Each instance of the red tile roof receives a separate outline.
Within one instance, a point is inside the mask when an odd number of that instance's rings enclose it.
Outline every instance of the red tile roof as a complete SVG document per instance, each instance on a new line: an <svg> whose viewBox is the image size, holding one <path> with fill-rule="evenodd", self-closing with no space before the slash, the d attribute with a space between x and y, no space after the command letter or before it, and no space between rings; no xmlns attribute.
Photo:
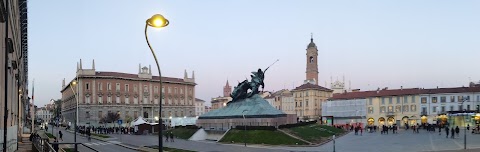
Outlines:
<svg viewBox="0 0 480 152"><path fill-rule="evenodd" d="M333 90L317 85L309 83L305 83L305 84L300 85L302 86L297 87L291 91L298 91L302 90L313 89L322 91L333 92Z"/></svg>
<svg viewBox="0 0 480 152"><path fill-rule="evenodd" d="M140 79L137 74L122 73L118 72L96 72L95 76L106 77L116 77L125 78L136 79ZM162 81L167 82L185 82L184 79L168 77L162 77ZM159 76L152 76L152 79L157 80L159 80ZM88 77L88 75L86 75L83 77Z"/></svg>
<svg viewBox="0 0 480 152"><path fill-rule="evenodd" d="M417 88L399 89L389 90L369 91L355 92L339 93L333 94L333 97L329 99L331 100L352 99L359 99L371 97L393 96L411 95L428 94L450 93L457 93L476 92L480 92L480 87L458 87L456 88L445 88L423 89Z"/></svg>

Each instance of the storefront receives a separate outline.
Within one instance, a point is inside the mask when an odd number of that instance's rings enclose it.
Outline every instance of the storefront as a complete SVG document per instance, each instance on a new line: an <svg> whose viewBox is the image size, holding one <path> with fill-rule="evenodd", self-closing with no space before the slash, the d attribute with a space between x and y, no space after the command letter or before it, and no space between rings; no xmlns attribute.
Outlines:
<svg viewBox="0 0 480 152"><path fill-rule="evenodd" d="M375 121L374 118L369 118L367 121L369 126L373 126Z"/></svg>
<svg viewBox="0 0 480 152"><path fill-rule="evenodd" d="M381 117L378 119L379 125L380 126L385 125L385 118Z"/></svg>
<svg viewBox="0 0 480 152"><path fill-rule="evenodd" d="M464 127L469 126L471 127L476 126L476 119L480 119L475 117L477 116L476 115L475 111L466 111L462 112L458 111L450 111L447 115L447 121L449 125L449 126L454 127L458 126L459 127Z"/></svg>

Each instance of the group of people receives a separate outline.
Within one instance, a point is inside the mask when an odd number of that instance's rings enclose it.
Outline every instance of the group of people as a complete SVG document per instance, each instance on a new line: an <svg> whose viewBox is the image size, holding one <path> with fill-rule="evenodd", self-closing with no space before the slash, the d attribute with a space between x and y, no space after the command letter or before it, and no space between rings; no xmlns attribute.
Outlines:
<svg viewBox="0 0 480 152"><path fill-rule="evenodd" d="M166 132L164 136L165 136L165 142L169 142L169 138L171 142L174 142L174 136L172 132Z"/></svg>
<svg viewBox="0 0 480 152"><path fill-rule="evenodd" d="M121 134L131 134L134 132L134 128L132 127L110 127L100 126L96 127L92 126L77 126L77 129L80 133L84 134L91 131L92 132L98 134L114 134L112 133Z"/></svg>

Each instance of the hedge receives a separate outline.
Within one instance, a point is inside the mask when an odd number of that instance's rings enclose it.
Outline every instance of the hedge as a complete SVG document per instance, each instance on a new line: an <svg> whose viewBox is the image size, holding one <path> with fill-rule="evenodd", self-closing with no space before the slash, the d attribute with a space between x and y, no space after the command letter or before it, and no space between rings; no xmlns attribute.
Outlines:
<svg viewBox="0 0 480 152"><path fill-rule="evenodd" d="M269 130L274 131L276 130L275 126L246 126L246 130ZM241 130L245 130L245 126L236 126L236 129Z"/></svg>
<svg viewBox="0 0 480 152"><path fill-rule="evenodd" d="M314 124L318 121L311 121L309 122L299 122L295 124L289 124L281 125L278 127L279 129L284 128L290 128L302 126L313 124Z"/></svg>

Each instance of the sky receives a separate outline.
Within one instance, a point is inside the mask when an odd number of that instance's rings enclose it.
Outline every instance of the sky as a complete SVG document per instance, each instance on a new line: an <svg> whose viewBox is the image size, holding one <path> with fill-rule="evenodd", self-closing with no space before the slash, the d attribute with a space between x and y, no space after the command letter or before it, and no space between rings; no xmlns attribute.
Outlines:
<svg viewBox="0 0 480 152"><path fill-rule="evenodd" d="M67 82L75 77L77 62L82 59L84 67L90 68L94 58L97 71L110 71L130 73L138 73L138 64L152 65L152 73L156 73L155 62L145 41L144 32L145 20L157 13L163 14L170 21L170 25L162 29L148 28L149 39L159 59L163 76L183 78L184 70L190 75L194 70L196 81L196 97L207 101L222 94L223 87L228 79L232 86L243 80L260 67L264 69L278 59L279 61L266 72L265 81L265 90L274 91L282 89L291 89L302 84L305 78L306 60L306 48L313 32L313 38L318 48L319 84L328 87L332 76L334 81L345 76L347 83L351 80L351 88L366 90L387 87L391 88L434 87L453 87L466 86L471 81L480 81L479 59L480 55L480 1L470 0L457 1L431 0L378 1L374 0L363 1L275 0L248 0L236 1L214 0L186 0L182 1L148 0L139 1L125 0L88 0L76 1L51 0L47 1L28 1L29 25L29 70L30 88L35 84L35 104L41 106L48 103L50 99L60 99L62 81L65 77Z"/></svg>

